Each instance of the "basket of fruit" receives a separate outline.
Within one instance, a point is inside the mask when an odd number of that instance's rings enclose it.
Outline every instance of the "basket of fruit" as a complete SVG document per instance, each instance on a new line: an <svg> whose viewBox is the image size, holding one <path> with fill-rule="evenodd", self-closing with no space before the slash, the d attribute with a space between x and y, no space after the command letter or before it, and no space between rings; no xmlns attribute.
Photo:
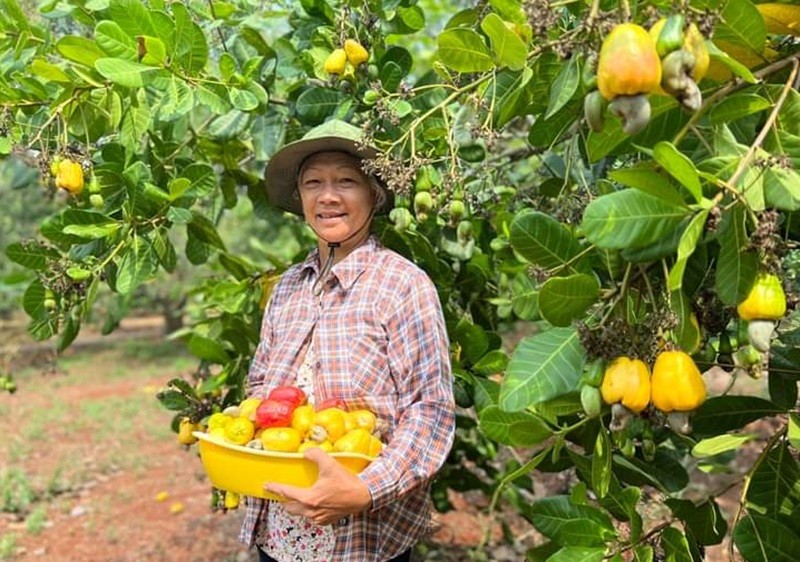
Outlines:
<svg viewBox="0 0 800 562"><path fill-rule="evenodd" d="M373 413L364 409L347 411L341 401L324 401L316 407L306 402L305 394L297 386L276 387L266 398L248 398L238 405L213 414L209 417L204 431L194 431L204 469L215 488L248 496L279 500L284 499L265 490L264 483L273 482L308 488L318 479L317 463L304 458L304 451L313 447L318 447L332 456L346 469L352 473L359 473L380 453L382 446L379 436L379 421Z"/></svg>

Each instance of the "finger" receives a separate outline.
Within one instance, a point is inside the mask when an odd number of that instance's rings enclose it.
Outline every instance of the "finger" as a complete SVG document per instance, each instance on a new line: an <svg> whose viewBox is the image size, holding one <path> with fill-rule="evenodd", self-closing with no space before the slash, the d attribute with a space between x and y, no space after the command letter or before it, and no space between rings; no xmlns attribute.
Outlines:
<svg viewBox="0 0 800 562"><path fill-rule="evenodd" d="M318 447L313 447L304 451L304 456L305 458L314 462L321 468L329 461L333 461L333 458L320 448Z"/></svg>
<svg viewBox="0 0 800 562"><path fill-rule="evenodd" d="M309 515L309 511L307 507L302 504L302 503L294 501L287 501L283 502L283 506L286 512L293 515L298 516L302 515L307 516Z"/></svg>
<svg viewBox="0 0 800 562"><path fill-rule="evenodd" d="M302 496L304 489L288 485L272 482L266 482L263 488L268 492L278 495L290 500L302 501Z"/></svg>

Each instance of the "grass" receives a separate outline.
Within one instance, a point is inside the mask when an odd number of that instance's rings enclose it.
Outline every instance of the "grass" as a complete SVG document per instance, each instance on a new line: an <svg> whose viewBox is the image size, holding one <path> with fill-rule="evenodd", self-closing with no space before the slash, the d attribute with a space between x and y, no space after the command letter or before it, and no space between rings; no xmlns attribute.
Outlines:
<svg viewBox="0 0 800 562"><path fill-rule="evenodd" d="M9 533L4 535L0 536L0 560L7 560L12 558L16 552L17 544L17 535L13 533Z"/></svg>
<svg viewBox="0 0 800 562"><path fill-rule="evenodd" d="M27 368L14 373L21 391L0 405L0 416L14 419L14 432L0 446L0 466L8 467L0 471L0 512L16 513L34 533L40 531L47 514L40 503L91 480L99 473L111 473L121 469L144 470L148 461L134 444L138 438L162 440L170 434L169 415L155 398L153 378L165 383L169 378L190 372L197 362L177 343L134 340L109 344L105 349L71 352L58 360L58 374L43 374L41 368ZM126 392L127 396L115 396L113 384L122 381L141 382L142 392ZM13 550L13 539L6 535L0 545L0 558L3 551ZM46 462L39 464L30 460L43 450L47 450ZM69 400L55 397L57 393L69 393L74 387L77 398ZM95 395L79 396L83 388L91 388Z"/></svg>

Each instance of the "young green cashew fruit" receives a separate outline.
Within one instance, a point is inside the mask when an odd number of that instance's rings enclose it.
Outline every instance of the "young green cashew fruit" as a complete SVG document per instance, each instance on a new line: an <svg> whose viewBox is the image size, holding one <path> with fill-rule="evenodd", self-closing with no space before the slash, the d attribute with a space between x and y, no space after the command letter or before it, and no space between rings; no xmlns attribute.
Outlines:
<svg viewBox="0 0 800 562"><path fill-rule="evenodd" d="M584 99L584 116L591 130L595 132L602 132L604 125L604 115L607 105L607 101L598 90L593 90L586 95Z"/></svg>

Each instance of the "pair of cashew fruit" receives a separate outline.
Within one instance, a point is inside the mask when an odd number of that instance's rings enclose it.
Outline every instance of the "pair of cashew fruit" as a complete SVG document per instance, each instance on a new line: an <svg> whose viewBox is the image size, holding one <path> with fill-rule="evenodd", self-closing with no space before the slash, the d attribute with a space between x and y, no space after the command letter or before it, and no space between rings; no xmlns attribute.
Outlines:
<svg viewBox="0 0 800 562"><path fill-rule="evenodd" d="M599 54L597 70L597 89L588 93L584 100L584 115L591 129L597 133L603 130L606 109L621 119L623 131L631 136L640 133L647 125L651 116L651 109L648 97L650 93L673 96L686 108L693 111L700 107L702 96L697 85L707 71L710 59L704 40L696 25L692 24L687 27L684 16L679 14L660 19L649 31L636 24L626 23L616 25L604 40Z"/></svg>
<svg viewBox="0 0 800 562"><path fill-rule="evenodd" d="M691 430L688 419L689 414L704 402L707 394L706 387L699 370L691 356L680 350L665 350L658 355L653 366L652 374L647 364L640 360L623 356L615 359L606 367L600 389L603 400L612 407L611 430L622 430L631 414L638 415L650 405L667 415L667 422L675 431L688 434Z"/></svg>

